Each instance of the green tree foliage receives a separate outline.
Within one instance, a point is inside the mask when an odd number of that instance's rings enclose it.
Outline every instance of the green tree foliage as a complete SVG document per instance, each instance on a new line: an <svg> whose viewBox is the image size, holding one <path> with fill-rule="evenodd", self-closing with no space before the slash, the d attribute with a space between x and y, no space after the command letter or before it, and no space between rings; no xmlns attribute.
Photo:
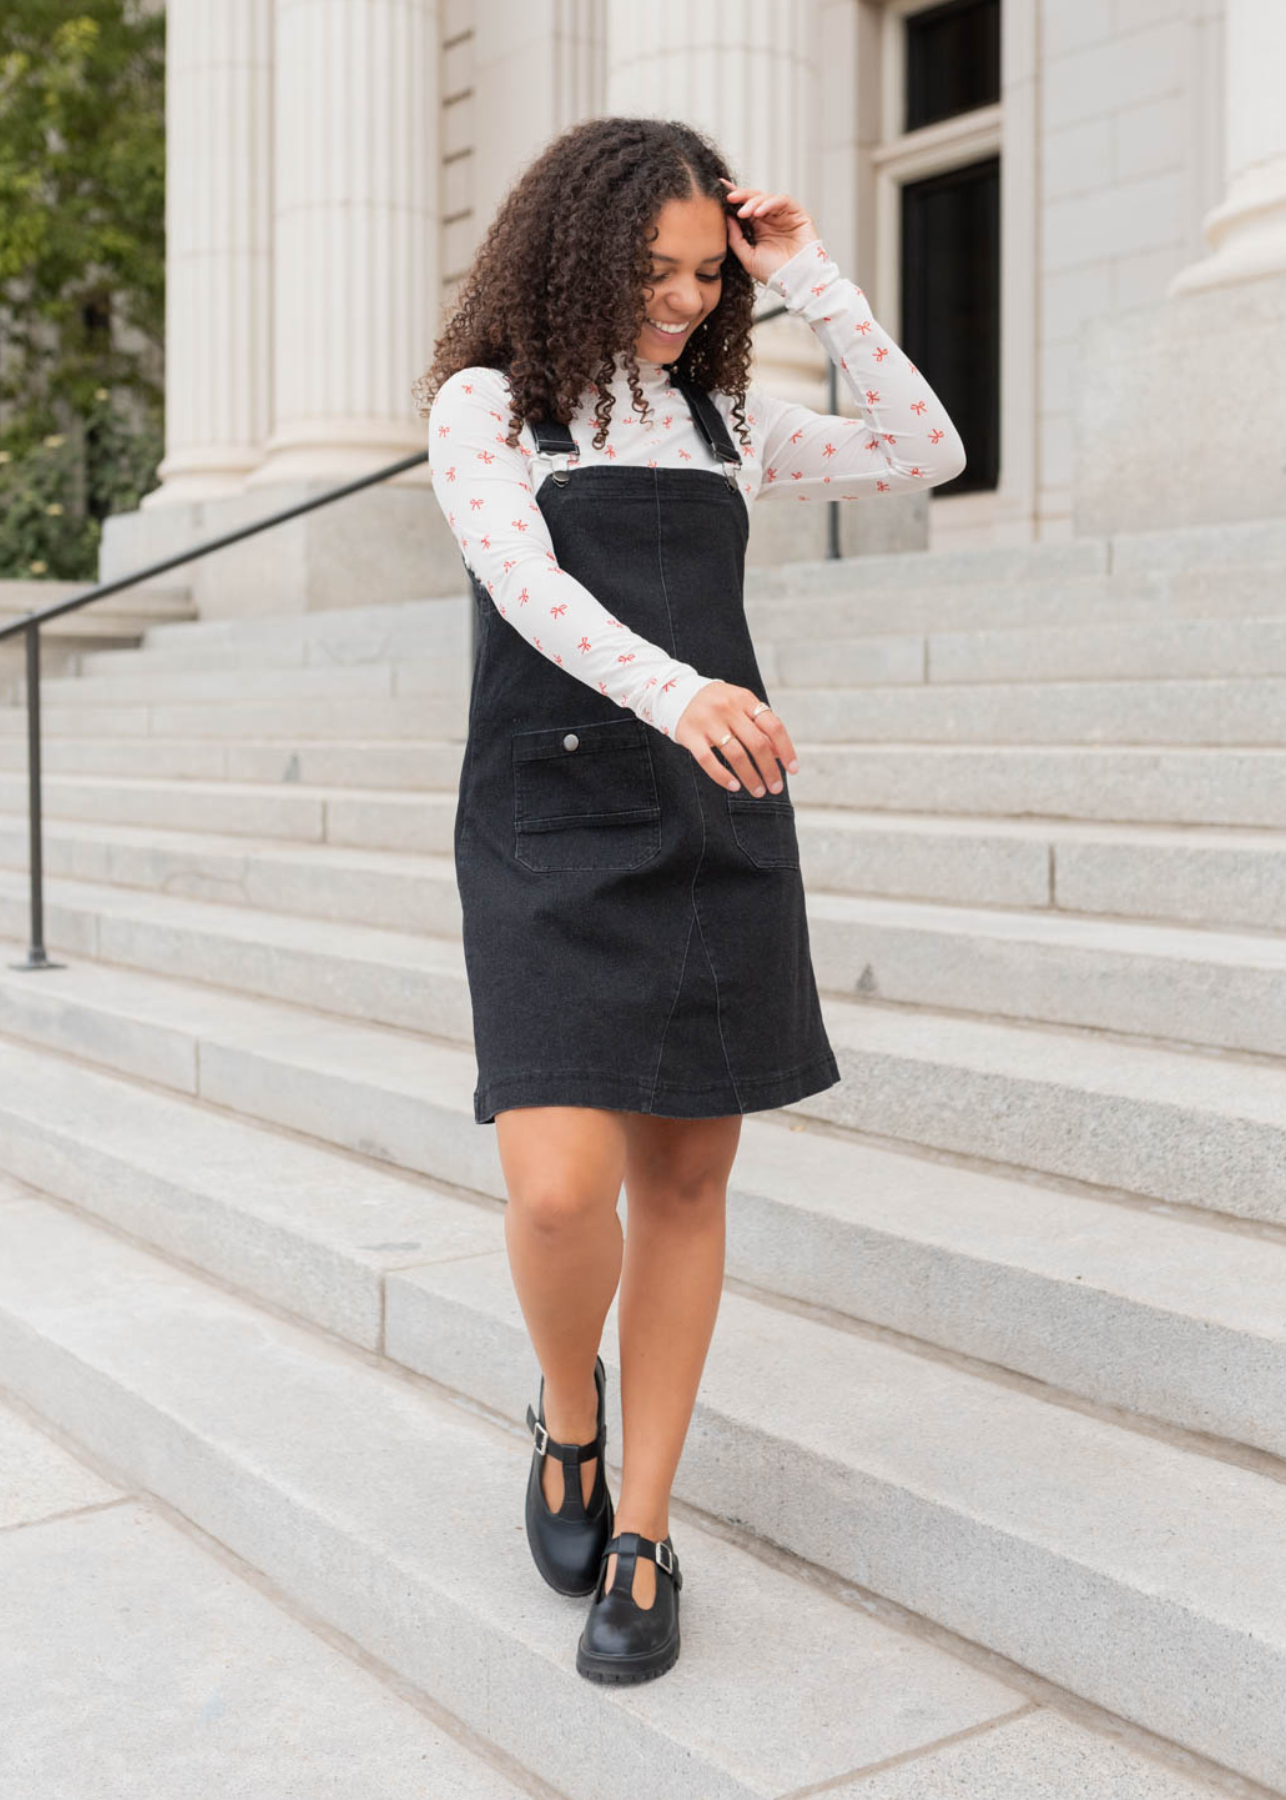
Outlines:
<svg viewBox="0 0 1286 1800"><path fill-rule="evenodd" d="M102 518L134 507L154 483L163 444L164 215L164 14L142 11L132 0L0 0L0 576L94 579Z"/></svg>

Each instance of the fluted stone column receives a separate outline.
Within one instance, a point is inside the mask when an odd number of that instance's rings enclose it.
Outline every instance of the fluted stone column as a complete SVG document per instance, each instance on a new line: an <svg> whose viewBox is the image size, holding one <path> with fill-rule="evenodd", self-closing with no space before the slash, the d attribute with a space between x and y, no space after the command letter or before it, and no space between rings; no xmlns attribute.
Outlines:
<svg viewBox="0 0 1286 1800"><path fill-rule="evenodd" d="M807 203L816 204L816 138L821 52L816 0L798 0L791 5L717 8L643 6L632 0L609 0L604 112L682 119L713 136L744 184L795 193Z"/></svg>
<svg viewBox="0 0 1286 1800"><path fill-rule="evenodd" d="M162 483L141 502L143 511L235 492L261 455L270 422L271 264L271 77L273 0L168 0L166 63L166 225L167 237L165 455L158 472Z"/></svg>
<svg viewBox="0 0 1286 1800"><path fill-rule="evenodd" d="M343 478L375 468L423 445L424 431L409 392L426 359L426 318L435 310L437 297L438 27L436 0L275 0L272 421L264 456L249 485L254 487L305 477Z"/></svg>
<svg viewBox="0 0 1286 1800"><path fill-rule="evenodd" d="M834 82L824 83L822 15L818 0L794 0L788 5L671 8L608 0L604 112L684 120L712 137L727 157L739 184L794 194L809 209L839 266L856 281L854 235L847 186L830 213L820 187L823 101L834 103ZM827 361L804 324L780 319L756 330L754 378L765 387L827 411ZM825 555L826 509L758 508L751 560L769 562L791 555ZM925 541L926 511L919 499L875 510L858 501L840 508L846 551L875 547L872 530L878 523L881 549L918 547ZM816 541L802 546L800 510L808 510ZM856 72L851 57L848 87L850 112L856 103ZM777 300L761 296L757 310L767 311ZM841 409L850 411L841 385Z"/></svg>
<svg viewBox="0 0 1286 1800"><path fill-rule="evenodd" d="M1205 220L1204 228L1213 253L1182 270L1170 287L1171 294L1188 293L1286 272L1286 105L1283 101L1283 78L1286 73L1286 4L1281 0L1227 0L1225 35L1225 134L1227 191L1224 199Z"/></svg>

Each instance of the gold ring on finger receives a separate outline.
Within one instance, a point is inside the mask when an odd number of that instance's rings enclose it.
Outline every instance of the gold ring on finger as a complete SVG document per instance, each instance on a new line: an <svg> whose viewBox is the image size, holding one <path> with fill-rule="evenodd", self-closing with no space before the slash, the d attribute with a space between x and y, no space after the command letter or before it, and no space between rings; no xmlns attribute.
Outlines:
<svg viewBox="0 0 1286 1800"><path fill-rule="evenodd" d="M750 716L752 720L757 717L760 712L771 709L768 703L761 701L756 707Z"/></svg>
<svg viewBox="0 0 1286 1800"><path fill-rule="evenodd" d="M730 729L719 741L719 747L722 748L730 739L734 735Z"/></svg>

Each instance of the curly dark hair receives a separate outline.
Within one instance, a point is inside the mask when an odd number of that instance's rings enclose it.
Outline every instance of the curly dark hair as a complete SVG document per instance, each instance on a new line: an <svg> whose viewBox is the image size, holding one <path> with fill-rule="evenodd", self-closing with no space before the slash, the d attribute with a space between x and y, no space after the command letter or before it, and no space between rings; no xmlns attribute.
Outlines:
<svg viewBox="0 0 1286 1800"><path fill-rule="evenodd" d="M437 390L453 373L473 365L504 369L510 382L511 412L506 441L513 448L523 424L549 416L565 424L584 389L597 388L595 448L602 448L615 401L609 387L616 356L622 354L636 411L646 412L634 347L644 322L655 222L665 202L707 196L726 204L718 177L736 178L709 138L682 121L610 116L581 121L560 134L529 164L505 196L467 274L445 327L435 342L433 365L412 386L421 416L426 418ZM724 265L720 300L684 344L675 368L702 388L732 395L735 426L745 444L744 400L749 378L754 281L731 249Z"/></svg>

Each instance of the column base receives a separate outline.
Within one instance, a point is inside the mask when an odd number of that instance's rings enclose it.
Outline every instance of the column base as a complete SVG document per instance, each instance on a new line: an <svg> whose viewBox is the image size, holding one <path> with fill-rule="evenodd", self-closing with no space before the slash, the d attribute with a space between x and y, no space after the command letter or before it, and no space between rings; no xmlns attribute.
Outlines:
<svg viewBox="0 0 1286 1800"><path fill-rule="evenodd" d="M148 588L189 592L200 618L234 618L374 605L464 593L468 582L455 541L428 484L403 477L355 493L175 567L149 581ZM110 580L338 486L332 478L258 486L236 494L114 514L105 523L99 562L99 580Z"/></svg>
<svg viewBox="0 0 1286 1800"><path fill-rule="evenodd" d="M1076 533L1097 535L1274 517L1286 513L1286 412L1276 399L1286 388L1286 273L1182 293L1154 305L1091 321L1082 328L1077 376L1072 524Z"/></svg>
<svg viewBox="0 0 1286 1800"><path fill-rule="evenodd" d="M1286 158L1279 157L1243 173L1233 183L1226 201L1206 218L1205 229L1213 253L1179 272L1168 291L1173 296L1286 273Z"/></svg>

